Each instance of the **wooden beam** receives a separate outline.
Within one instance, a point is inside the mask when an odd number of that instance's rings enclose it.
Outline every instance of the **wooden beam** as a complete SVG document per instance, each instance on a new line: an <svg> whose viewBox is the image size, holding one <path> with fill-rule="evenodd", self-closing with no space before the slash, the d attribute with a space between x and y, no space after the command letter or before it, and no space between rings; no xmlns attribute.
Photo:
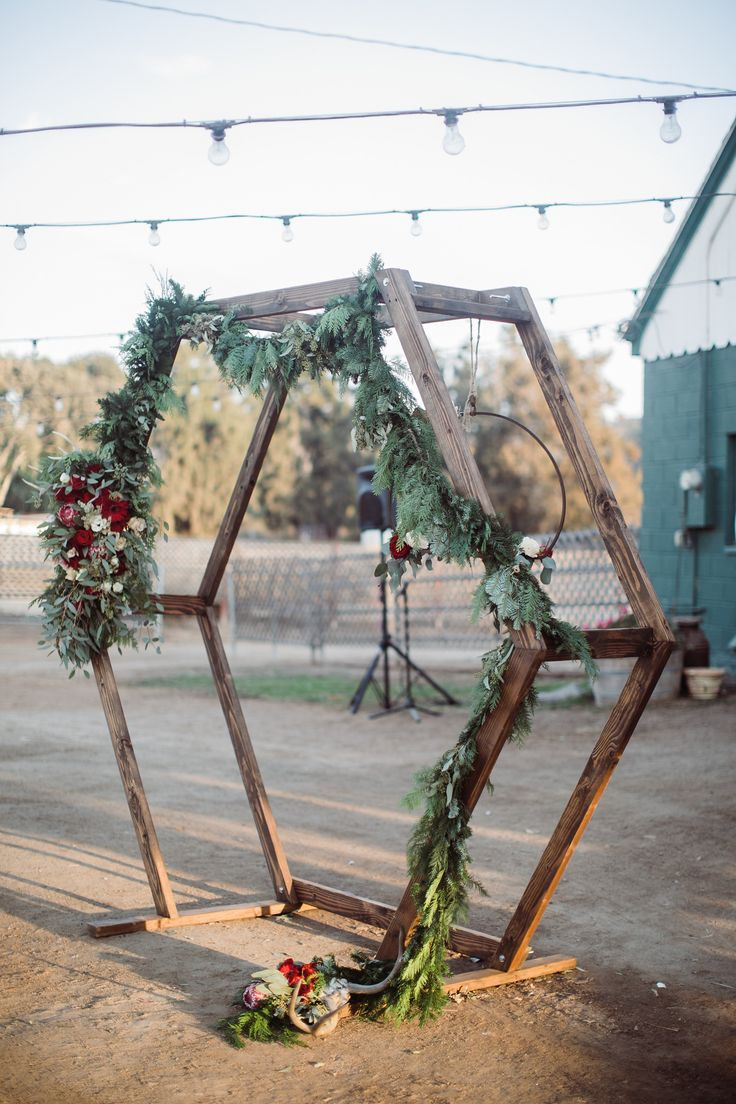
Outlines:
<svg viewBox="0 0 736 1104"><path fill-rule="evenodd" d="M495 514L494 507L469 446L468 438L463 429L420 321L413 297L414 286L409 273L404 270L388 269L376 273L378 284L434 430L437 442L454 487L463 496L476 499L486 514ZM544 646L530 625L518 630L510 630L515 644L534 650L542 650Z"/></svg>
<svg viewBox="0 0 736 1104"><path fill-rule="evenodd" d="M396 911L396 907L343 892L320 884L295 878L293 884L295 893L300 901L322 910L347 917L383 929L388 929ZM490 960L498 947L499 939L468 928L458 926L453 928L449 945L451 950L461 954Z"/></svg>
<svg viewBox="0 0 736 1104"><path fill-rule="evenodd" d="M505 971L493 969L471 971L454 975L444 986L445 992L452 993L459 990L472 991L536 978L574 969L578 961L573 957L561 955L553 955L531 961L526 965L512 971Z"/></svg>
<svg viewBox="0 0 736 1104"><path fill-rule="evenodd" d="M467 437L459 423L458 415L437 367L436 360L419 321L413 297L414 286L408 273L404 270L386 269L376 274L379 287L437 438L437 442L455 489L465 497L476 498L487 515L496 513L471 453Z"/></svg>
<svg viewBox="0 0 736 1104"><path fill-rule="evenodd" d="M247 321L249 329L271 332L281 332L289 322L299 321L308 324L315 322L316 315L298 312L284 315L253 317L248 316ZM419 311L419 318L423 324L457 320L458 314L456 310L445 314L428 311ZM377 321L382 328L392 328L392 322L385 308L379 308L376 313Z"/></svg>
<svg viewBox="0 0 736 1104"><path fill-rule="evenodd" d="M90 922L86 925L88 933L98 938L141 931L162 931L180 927L200 925L219 922L230 922L275 916L296 911L294 907L281 901L223 906L212 906L181 911L177 916L170 918L152 914L129 917L113 917ZM310 911L312 906L304 905L298 911Z"/></svg>
<svg viewBox="0 0 736 1104"><path fill-rule="evenodd" d="M653 627L655 639L673 642L674 638L657 596L641 560L637 546L629 531L551 344L527 290L523 287L520 292L528 308L531 321L519 323L517 327L523 344L597 525L633 611L640 625Z"/></svg>
<svg viewBox="0 0 736 1104"><path fill-rule="evenodd" d="M492 963L495 968L514 970L526 956L528 945L617 765L656 684L672 649L670 641L655 642L650 653L638 659L617 702L614 707L577 784L509 923Z"/></svg>
<svg viewBox="0 0 736 1104"><path fill-rule="evenodd" d="M530 689L544 657L544 651L534 651L518 648L513 653L506 669L499 706L486 718L476 737L477 750L475 766L462 795L463 803L471 814L483 792L497 759L511 732L519 705ZM417 915L413 892L413 883L409 883L379 950L379 957L389 959L395 957L397 950L397 940L400 927L406 934L410 931Z"/></svg>
<svg viewBox="0 0 736 1104"><path fill-rule="evenodd" d="M345 279L341 279L218 299L211 301L211 305L224 312L234 312L236 318L262 317L323 308L330 300L339 296L355 294L359 287L359 280L355 277Z"/></svg>
<svg viewBox="0 0 736 1104"><path fill-rule="evenodd" d="M263 403L253 435L216 537L198 592L199 596L210 606L214 601L253 492L286 399L286 392L271 386Z"/></svg>
<svg viewBox="0 0 736 1104"><path fill-rule="evenodd" d="M163 615L168 616L184 616L201 614L205 612L206 606L204 599L198 596L167 594L151 594L151 598L163 607Z"/></svg>
<svg viewBox="0 0 736 1104"><path fill-rule="evenodd" d="M177 911L160 848L155 828L138 767L108 652L106 650L92 657L92 666L111 737L113 747L136 836L156 909L164 917L177 917Z"/></svg>
<svg viewBox="0 0 736 1104"><path fill-rule="evenodd" d="M485 290L481 291L428 283L413 282L413 299L418 310L443 313L449 316L459 318L474 318L501 322L516 323L530 320L529 311L518 289L513 288Z"/></svg>
<svg viewBox="0 0 736 1104"><path fill-rule="evenodd" d="M651 648L654 641L654 631L650 628L624 628L620 629L590 630L585 633L593 657L597 659L633 657L647 653ZM544 662L569 661L575 658L570 652L557 650L551 645L547 644Z"/></svg>
<svg viewBox="0 0 736 1104"><path fill-rule="evenodd" d="M297 905L288 864L252 745L216 621L214 610L210 606L198 619L211 668L215 685L229 731L258 834L277 898L282 901Z"/></svg>

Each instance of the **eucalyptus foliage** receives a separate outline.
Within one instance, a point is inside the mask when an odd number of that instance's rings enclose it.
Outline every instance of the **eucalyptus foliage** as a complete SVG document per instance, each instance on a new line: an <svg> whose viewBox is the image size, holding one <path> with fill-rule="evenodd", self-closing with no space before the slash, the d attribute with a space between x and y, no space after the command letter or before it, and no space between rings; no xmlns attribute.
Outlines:
<svg viewBox="0 0 736 1104"><path fill-rule="evenodd" d="M583 633L554 617L550 600L533 570L533 560L520 552L521 534L513 532L500 516L487 517L478 503L457 494L448 480L430 421L413 397L400 365L389 363L383 355L384 335L376 316L381 299L376 279L381 260L374 256L354 295L334 299L314 321L292 321L279 333L259 337L232 315L215 314L202 297L193 300L173 282L163 297L153 300L124 349L129 379L121 392L101 400L102 417L89 431L99 442L99 451L145 479L155 482L159 477L147 446L148 433L172 401L169 373L177 338L208 343L225 382L258 395L268 386L285 392L304 374L315 380L328 373L343 389L354 388L354 439L358 449L378 451L375 489L391 488L397 500L397 537L412 547L411 566L431 567L431 556L464 565L480 560L485 572L476 594L474 615L490 615L495 625L531 626L536 634L581 660L589 672L594 668ZM445 956L451 925L468 912L470 816L461 795L475 764L478 733L498 703L513 643L507 638L485 655L470 717L454 746L418 778L412 801L426 804L409 843L408 862L419 918L408 943L401 972L383 997L379 1011L397 1021L417 1015L424 1022L444 1006ZM511 738L521 740L528 731L534 703L533 689L518 710ZM394 582L405 568L399 561L390 561ZM554 561L544 560L548 572Z"/></svg>

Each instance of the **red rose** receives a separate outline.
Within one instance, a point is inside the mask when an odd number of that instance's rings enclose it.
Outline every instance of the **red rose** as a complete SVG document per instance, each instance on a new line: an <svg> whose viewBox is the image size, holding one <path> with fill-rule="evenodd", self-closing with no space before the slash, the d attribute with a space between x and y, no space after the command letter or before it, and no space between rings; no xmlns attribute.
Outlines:
<svg viewBox="0 0 736 1104"><path fill-rule="evenodd" d="M408 557L412 550L412 546L405 541L401 541L397 533L394 533L390 540L389 545L390 552L392 557L397 560L402 560Z"/></svg>
<svg viewBox="0 0 736 1104"><path fill-rule="evenodd" d="M73 505L67 503L60 508L57 513L59 521L64 525L71 528L75 525L78 515L77 511Z"/></svg>
<svg viewBox="0 0 736 1104"><path fill-rule="evenodd" d="M87 473L98 473L103 469L99 463L94 463L87 466Z"/></svg>
<svg viewBox="0 0 736 1104"><path fill-rule="evenodd" d="M94 539L94 535L92 531L87 529L78 529L75 533L72 539L75 546L79 548L87 548L92 545Z"/></svg>
<svg viewBox="0 0 736 1104"><path fill-rule="evenodd" d="M87 503L91 501L94 496L89 490L85 490L85 491L77 495L77 499L83 503Z"/></svg>

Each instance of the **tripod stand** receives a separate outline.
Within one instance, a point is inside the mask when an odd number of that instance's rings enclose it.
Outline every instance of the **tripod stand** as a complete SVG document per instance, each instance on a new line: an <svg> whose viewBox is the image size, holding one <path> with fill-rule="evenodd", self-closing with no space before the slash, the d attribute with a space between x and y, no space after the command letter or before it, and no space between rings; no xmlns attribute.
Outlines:
<svg viewBox="0 0 736 1104"><path fill-rule="evenodd" d="M376 653L364 674L350 702L350 710L354 715L359 709L368 687L372 685L378 694L381 707L379 712L371 714L372 718L407 709L416 723L420 721L419 712L438 716L436 711L417 704L414 698L412 674L423 679L439 693L446 704L454 705L461 704L437 683L420 667L411 660L409 654L409 623L408 582L404 584L399 593L403 601L404 651L394 642L388 628L388 607L386 589L386 576L382 574L379 586L381 609L381 636ZM403 661L405 674L404 692L400 700L391 702L389 650L393 650ZM383 686L375 677L376 670L382 660ZM385 563L385 554L381 551L381 561Z"/></svg>

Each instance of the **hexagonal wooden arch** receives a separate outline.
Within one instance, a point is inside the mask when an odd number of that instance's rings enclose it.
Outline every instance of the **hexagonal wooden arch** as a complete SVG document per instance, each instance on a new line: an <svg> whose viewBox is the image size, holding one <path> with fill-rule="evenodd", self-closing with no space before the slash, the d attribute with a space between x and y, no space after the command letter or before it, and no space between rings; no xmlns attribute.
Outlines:
<svg viewBox="0 0 736 1104"><path fill-rule="evenodd" d="M532 936L654 689L675 642L529 293L519 286L481 291L413 282L407 271L386 268L376 275L382 296L381 322L395 328L437 438L450 477L458 493L476 498L488 514L494 510L423 329L423 323L469 317L515 325L640 628L591 631L586 634L595 658L637 656L636 662L501 939L460 927L453 928L450 949L483 960L483 968L454 976L446 988L481 988L571 968L576 959L558 954L524 963ZM138 769L108 653L94 657L93 666L157 914L105 919L87 926L95 936L266 916L313 908L355 918L385 930L379 957L394 957L400 930L408 933L417 916L410 884L395 907L291 876L222 643L214 611L215 598L286 397L272 388L268 393L196 596L160 595L165 615L191 615L197 618L277 899L258 903L178 911ZM526 629L512 633L516 646L506 672L500 704L478 732L476 765L463 795L469 810L474 809L512 727L514 718L542 663L569 659ZM302 312L322 308L332 298L357 291L357 279L346 279L222 299L215 306L248 320L251 328L278 331Z"/></svg>

